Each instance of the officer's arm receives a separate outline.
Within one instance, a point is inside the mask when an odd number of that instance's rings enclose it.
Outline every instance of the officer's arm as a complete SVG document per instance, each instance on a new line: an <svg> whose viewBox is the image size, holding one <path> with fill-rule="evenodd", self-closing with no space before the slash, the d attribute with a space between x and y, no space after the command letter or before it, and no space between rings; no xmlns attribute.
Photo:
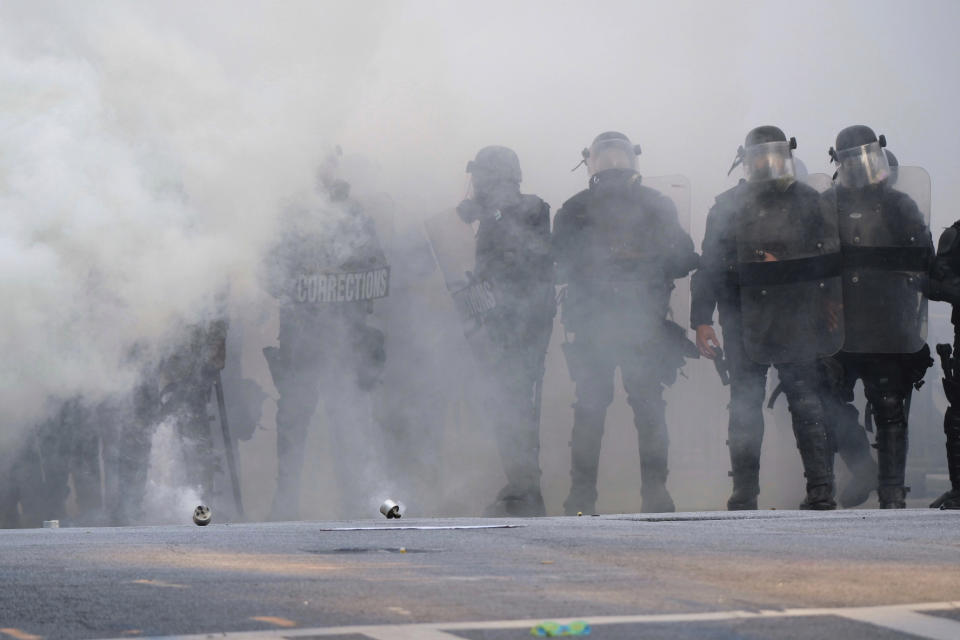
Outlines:
<svg viewBox="0 0 960 640"><path fill-rule="evenodd" d="M672 279L682 278L698 267L699 257L695 251L693 240L680 224L676 208L672 200L662 195L658 203L660 218L667 230L667 244L666 253L668 257L666 263L667 276Z"/></svg>
<svg viewBox="0 0 960 640"><path fill-rule="evenodd" d="M556 264L556 272L557 284L564 284L568 282L572 267L570 263L569 257L573 247L573 214L566 203L557 213L554 218L551 240L551 250L553 259Z"/></svg>
<svg viewBox="0 0 960 640"><path fill-rule="evenodd" d="M931 300L947 302L951 304L960 304L960 220L942 232L938 245L937 252L930 268L928 296Z"/></svg>
<svg viewBox="0 0 960 640"><path fill-rule="evenodd" d="M554 275L553 256L551 248L550 211L550 205L540 199L537 213L533 221L535 235L537 239L536 246L534 250L535 258L541 266L541 278L545 281L554 282Z"/></svg>
<svg viewBox="0 0 960 640"><path fill-rule="evenodd" d="M717 305L719 296L717 289L724 274L718 273L719 267L723 262L721 239L721 214L716 203L708 213L705 234L702 244L702 254L699 267L691 279L691 314L690 318L691 328L695 329L702 325L712 325L714 311Z"/></svg>

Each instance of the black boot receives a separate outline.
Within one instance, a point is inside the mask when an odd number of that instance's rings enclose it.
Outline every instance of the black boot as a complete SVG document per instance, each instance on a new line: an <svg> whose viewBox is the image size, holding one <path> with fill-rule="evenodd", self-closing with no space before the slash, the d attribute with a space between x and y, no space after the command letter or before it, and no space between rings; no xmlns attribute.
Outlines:
<svg viewBox="0 0 960 640"><path fill-rule="evenodd" d="M943 494L930 505L931 508L938 508L942 510L960 510L960 488L954 488Z"/></svg>
<svg viewBox="0 0 960 640"><path fill-rule="evenodd" d="M905 422L901 420L883 423L878 420L877 431L879 478L879 489L880 509L905 508L905 497L908 490L905 486L905 467L908 443L907 438L907 427Z"/></svg>
<svg viewBox="0 0 960 640"><path fill-rule="evenodd" d="M947 466L951 483L951 490L945 493L931 504L931 508L948 509L960 509L960 410L956 409L952 405L947 408L944 420L944 429L946 437Z"/></svg>
<svg viewBox="0 0 960 640"><path fill-rule="evenodd" d="M668 473L665 459L641 461L641 496L642 500L641 513L654 513L675 512L676 508L665 484Z"/></svg>
<svg viewBox="0 0 960 640"><path fill-rule="evenodd" d="M749 477L743 477L743 473L731 472L733 479L733 490L727 502L727 511L754 510L758 510L758 503L759 487L754 474L750 472Z"/></svg>
<svg viewBox="0 0 960 640"><path fill-rule="evenodd" d="M850 508L858 506L866 502L869 498L871 492L877 489L877 480L878 470L877 463L869 456L860 464L847 464L852 476L841 492L839 498L840 505L845 508Z"/></svg>
<svg viewBox="0 0 960 640"><path fill-rule="evenodd" d="M803 510L836 510L836 502L834 498L834 481L832 465L833 452L828 445L824 425L819 422L810 422L804 423L794 420L794 430L804 469L807 494L799 508Z"/></svg>
<svg viewBox="0 0 960 640"><path fill-rule="evenodd" d="M606 412L606 408L600 409L588 409L574 405L574 425L570 443L571 449L571 487L570 492L563 505L565 515L590 514L596 513L597 481L601 441Z"/></svg>
<svg viewBox="0 0 960 640"><path fill-rule="evenodd" d="M509 484L500 491L494 503L486 509L485 516L490 517L542 517L546 515L544 501L539 487L523 490L517 490Z"/></svg>
<svg viewBox="0 0 960 640"><path fill-rule="evenodd" d="M878 490L879 501L881 509L902 509L906 507L905 498L909 488L902 486L881 486Z"/></svg>
<svg viewBox="0 0 960 640"><path fill-rule="evenodd" d="M730 475L733 481L733 491L727 503L728 511L747 510L754 510L758 508L757 498L759 494L759 455L751 451L737 450L741 448L732 446L730 450L731 465L732 469Z"/></svg>
<svg viewBox="0 0 960 640"><path fill-rule="evenodd" d="M837 452L851 474L851 478L843 488L839 496L839 504L846 509L858 506L867 501L871 492L877 489L878 466L871 453L871 447L864 428L860 425L857 410L852 406L843 402L836 410L840 414L835 416L835 424Z"/></svg>

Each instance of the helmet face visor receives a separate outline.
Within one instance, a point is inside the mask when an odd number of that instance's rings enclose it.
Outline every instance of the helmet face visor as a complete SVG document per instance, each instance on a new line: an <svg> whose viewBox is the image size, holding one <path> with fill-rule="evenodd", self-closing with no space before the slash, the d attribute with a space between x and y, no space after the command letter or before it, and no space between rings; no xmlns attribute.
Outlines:
<svg viewBox="0 0 960 640"><path fill-rule="evenodd" d="M868 144L836 152L836 161L839 165L838 174L838 179L841 185L850 188L860 188L881 182L889 177L891 172L886 156L879 142L875 141Z"/></svg>
<svg viewBox="0 0 960 640"><path fill-rule="evenodd" d="M743 167L747 181L757 183L795 177L795 168L790 143L786 141L777 141L748 146L744 151Z"/></svg>
<svg viewBox="0 0 960 640"><path fill-rule="evenodd" d="M637 158L634 147L629 141L621 139L606 139L594 143L590 148L587 163L588 169L591 176L602 171L610 169L625 169L636 170Z"/></svg>

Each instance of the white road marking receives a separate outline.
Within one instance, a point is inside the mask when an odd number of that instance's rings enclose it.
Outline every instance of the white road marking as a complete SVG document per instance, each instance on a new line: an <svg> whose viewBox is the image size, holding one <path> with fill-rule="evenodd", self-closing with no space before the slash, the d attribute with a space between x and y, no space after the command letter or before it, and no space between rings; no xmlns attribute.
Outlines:
<svg viewBox="0 0 960 640"><path fill-rule="evenodd" d="M504 529L517 528L525 527L527 525L505 524L498 524L494 525L433 525L383 526L341 527L316 529L316 531L323 532L366 531L381 531L414 530L419 531L452 530Z"/></svg>
<svg viewBox="0 0 960 640"><path fill-rule="evenodd" d="M418 627L394 627L375 630L368 630L362 634L373 640L463 640L460 637L434 629Z"/></svg>
<svg viewBox="0 0 960 640"><path fill-rule="evenodd" d="M563 625L582 619L594 627L613 624L633 624L709 622L713 621L834 616L862 622L932 640L955 640L960 638L960 621L920 614L924 611L960 610L960 601L939 602L867 607L819 608L750 611L740 610L679 614L655 614L608 616L581 616L570 618L548 618ZM229 640L282 639L353 634L363 635L376 640L449 640L456 637L444 632L461 630L529 629L546 618L533 619L388 625L361 625L295 629L271 631L232 632L162 637L167 640L208 640L212 638L225 638ZM127 640L122 637L111 640Z"/></svg>
<svg viewBox="0 0 960 640"><path fill-rule="evenodd" d="M933 640L957 640L960 636L960 622L947 618L926 615L907 610L871 609L843 613L842 617Z"/></svg>

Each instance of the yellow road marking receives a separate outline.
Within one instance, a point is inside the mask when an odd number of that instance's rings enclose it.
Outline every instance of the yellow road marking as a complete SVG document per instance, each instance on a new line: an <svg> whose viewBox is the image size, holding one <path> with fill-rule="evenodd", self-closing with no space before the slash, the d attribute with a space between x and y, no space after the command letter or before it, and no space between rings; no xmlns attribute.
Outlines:
<svg viewBox="0 0 960 640"><path fill-rule="evenodd" d="M189 588L188 585L179 584L175 583L170 583L162 581L157 580L145 579L139 579L131 581L132 584L142 584L152 586L170 588Z"/></svg>
<svg viewBox="0 0 960 640"><path fill-rule="evenodd" d="M4 634L17 640L43 640L43 637L25 632L15 628L0 628L0 633Z"/></svg>
<svg viewBox="0 0 960 640"><path fill-rule="evenodd" d="M249 618L252 620L268 623L284 628L291 628L296 626L295 622L288 619L278 617L266 616L256 616Z"/></svg>

